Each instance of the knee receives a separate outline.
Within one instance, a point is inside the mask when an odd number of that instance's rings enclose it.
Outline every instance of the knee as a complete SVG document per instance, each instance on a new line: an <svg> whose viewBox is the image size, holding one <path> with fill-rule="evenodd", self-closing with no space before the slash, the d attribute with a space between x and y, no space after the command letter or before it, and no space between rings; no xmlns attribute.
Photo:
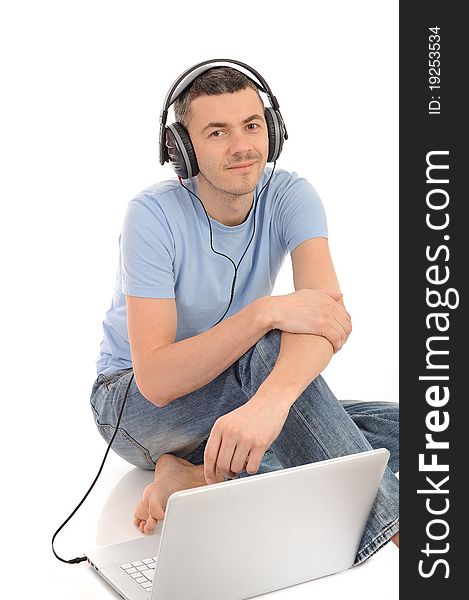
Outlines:
<svg viewBox="0 0 469 600"><path fill-rule="evenodd" d="M250 398L257 390L259 386L271 372L277 360L280 348L281 330L271 330L266 334L239 359L236 366L236 376L243 391Z"/></svg>
<svg viewBox="0 0 469 600"><path fill-rule="evenodd" d="M395 402L382 401L378 405L378 416L399 422L399 403Z"/></svg>
<svg viewBox="0 0 469 600"><path fill-rule="evenodd" d="M256 343L255 348L269 368L272 370L277 360L280 349L281 337L282 331L277 329L273 329L266 334Z"/></svg>

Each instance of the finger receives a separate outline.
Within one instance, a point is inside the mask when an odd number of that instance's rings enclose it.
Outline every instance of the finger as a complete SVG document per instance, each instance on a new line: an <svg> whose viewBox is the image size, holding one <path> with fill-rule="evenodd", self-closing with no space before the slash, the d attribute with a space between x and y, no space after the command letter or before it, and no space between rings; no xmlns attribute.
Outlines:
<svg viewBox="0 0 469 600"><path fill-rule="evenodd" d="M332 310L331 311L330 316L336 316L334 317L346 323L351 322L351 317L349 313L342 302L333 302L332 307L331 305Z"/></svg>
<svg viewBox="0 0 469 600"><path fill-rule="evenodd" d="M339 335L344 338L343 339L343 343L347 337L350 330L351 330L350 323L340 318L338 319L334 317L335 324L333 325L337 324L337 330L339 331Z"/></svg>
<svg viewBox="0 0 469 600"><path fill-rule="evenodd" d="M340 310L340 314L346 321L351 322L351 316L342 304L336 304L336 308L339 312Z"/></svg>
<svg viewBox="0 0 469 600"><path fill-rule="evenodd" d="M245 445L239 444L241 445L237 445L231 462L231 470L234 474L238 474L242 472L245 468L247 464L249 456L250 449L250 445L246 444Z"/></svg>
<svg viewBox="0 0 469 600"><path fill-rule="evenodd" d="M221 435L213 427L204 452L204 474L207 484L216 483L216 467L217 459L221 442Z"/></svg>
<svg viewBox="0 0 469 600"><path fill-rule="evenodd" d="M343 336L344 338L342 342L342 346L346 342L349 336L352 332L352 321L350 317L350 315L344 316L346 315L339 315L339 317L337 321L344 332Z"/></svg>
<svg viewBox="0 0 469 600"><path fill-rule="evenodd" d="M234 442L225 435L224 434L221 444L217 459L216 466L216 470L220 473L226 478L231 478L235 475L232 470L231 467L232 460L234 455L236 446Z"/></svg>
<svg viewBox="0 0 469 600"><path fill-rule="evenodd" d="M351 322L346 323L344 327L344 323L339 321L339 323L343 330L343 338L342 345L346 342L352 330L351 323Z"/></svg>
<svg viewBox="0 0 469 600"><path fill-rule="evenodd" d="M323 334L330 342L333 346L336 353L343 345L346 341L352 329L351 322L346 318L344 314L335 312L335 314L331 316L331 320L325 324Z"/></svg>
<svg viewBox="0 0 469 600"><path fill-rule="evenodd" d="M327 339L332 346L335 354L343 345L342 341L343 337L343 329L339 327L339 325L332 320L331 324L325 325L322 331L321 336Z"/></svg>
<svg viewBox="0 0 469 600"><path fill-rule="evenodd" d="M256 448L251 450L246 470L250 474L255 474L259 470L261 462L265 452L265 450L261 448Z"/></svg>
<svg viewBox="0 0 469 600"><path fill-rule="evenodd" d="M335 300L338 301L341 299L342 299L343 295L341 292L335 290L331 290L325 289L321 291L328 295Z"/></svg>
<svg viewBox="0 0 469 600"><path fill-rule="evenodd" d="M351 316L349 313L342 304L339 303L335 305L335 311L336 317L348 325L351 321Z"/></svg>

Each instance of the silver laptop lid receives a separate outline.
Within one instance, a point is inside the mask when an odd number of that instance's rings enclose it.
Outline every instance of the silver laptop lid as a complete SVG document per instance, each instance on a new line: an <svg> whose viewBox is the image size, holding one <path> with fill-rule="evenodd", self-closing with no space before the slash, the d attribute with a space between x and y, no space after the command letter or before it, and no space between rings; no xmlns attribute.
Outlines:
<svg viewBox="0 0 469 600"><path fill-rule="evenodd" d="M172 494L168 501L161 537L158 564L150 600L172 600L176 598L196 600L241 600L347 569L352 565L389 456L386 448L356 454Z"/></svg>

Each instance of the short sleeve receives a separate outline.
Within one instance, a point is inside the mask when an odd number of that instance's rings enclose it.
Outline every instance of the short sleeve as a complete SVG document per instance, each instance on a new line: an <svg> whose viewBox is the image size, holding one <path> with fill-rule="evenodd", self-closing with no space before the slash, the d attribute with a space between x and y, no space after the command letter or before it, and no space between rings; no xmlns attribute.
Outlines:
<svg viewBox="0 0 469 600"><path fill-rule="evenodd" d="M290 253L301 243L311 238L328 236L327 221L323 204L318 194L312 185L305 179L294 173L279 187L279 233L284 244Z"/></svg>
<svg viewBox="0 0 469 600"><path fill-rule="evenodd" d="M160 206L154 199L141 197L131 201L128 205L120 238L121 266L121 287L124 294L141 297L160 298L175 298L173 265L174 259L174 241L168 223Z"/></svg>

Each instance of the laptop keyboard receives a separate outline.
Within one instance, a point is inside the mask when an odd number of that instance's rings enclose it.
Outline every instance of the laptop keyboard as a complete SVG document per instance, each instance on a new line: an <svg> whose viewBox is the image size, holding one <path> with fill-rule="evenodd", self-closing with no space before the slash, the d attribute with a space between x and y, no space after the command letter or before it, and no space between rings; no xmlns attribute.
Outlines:
<svg viewBox="0 0 469 600"><path fill-rule="evenodd" d="M156 568L157 561L157 557L151 557L153 558L144 559L120 565L121 569L125 572L137 583L144 589L149 592L152 590L152 584Z"/></svg>

